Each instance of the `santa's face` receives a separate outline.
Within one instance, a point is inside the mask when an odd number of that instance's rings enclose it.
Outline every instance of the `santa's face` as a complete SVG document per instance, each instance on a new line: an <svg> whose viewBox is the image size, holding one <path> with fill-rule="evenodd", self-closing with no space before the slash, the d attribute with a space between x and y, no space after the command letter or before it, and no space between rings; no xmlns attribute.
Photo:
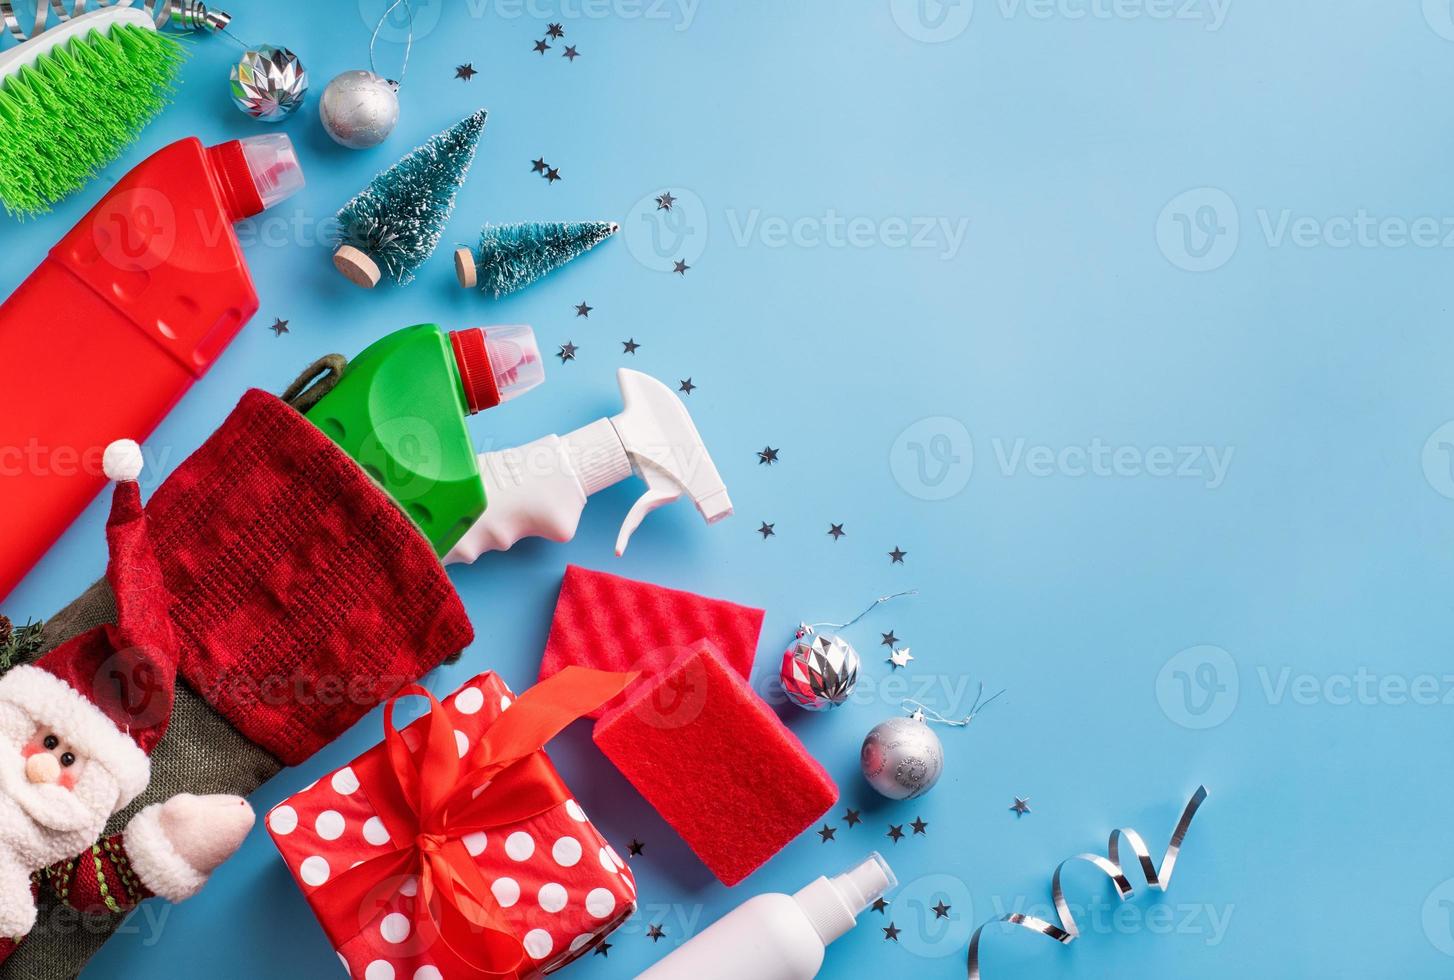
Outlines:
<svg viewBox="0 0 1454 980"><path fill-rule="evenodd" d="M119 796L118 783L105 766L88 759L54 729L4 705L0 710L0 834L12 847L33 860L48 863L85 848L99 835Z"/></svg>
<svg viewBox="0 0 1454 980"><path fill-rule="evenodd" d="M55 732L41 725L20 752L25 760L24 774L28 782L37 786L53 784L67 791L73 791L86 767L86 760L81 756Z"/></svg>

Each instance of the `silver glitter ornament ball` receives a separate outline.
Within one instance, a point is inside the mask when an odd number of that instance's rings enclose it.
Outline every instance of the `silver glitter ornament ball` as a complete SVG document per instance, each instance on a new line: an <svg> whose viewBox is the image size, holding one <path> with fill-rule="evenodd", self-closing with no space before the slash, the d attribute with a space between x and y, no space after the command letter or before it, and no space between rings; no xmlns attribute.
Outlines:
<svg viewBox="0 0 1454 980"><path fill-rule="evenodd" d="M897 800L914 798L927 793L937 782L943 770L943 750L941 741L928 724L918 717L897 717L882 722L869 732L863 743L861 753L861 770L865 778L874 789L886 797Z"/></svg>
<svg viewBox="0 0 1454 980"><path fill-rule="evenodd" d="M851 645L838 636L818 634L808 631L800 631L800 635L784 653L780 675L782 686L789 699L795 704L809 711L824 711L842 704L848 699L857 681L861 658Z"/></svg>
<svg viewBox="0 0 1454 980"><path fill-rule="evenodd" d="M306 70L296 55L285 47L263 46L245 51L239 61L231 67L231 97L240 110L260 121L275 122L285 119L303 104L309 84Z"/></svg>
<svg viewBox="0 0 1454 980"><path fill-rule="evenodd" d="M400 110L396 83L367 70L351 70L338 75L326 86L320 101L320 114L324 130L338 143L351 149L366 149L382 143L393 131L398 121Z"/></svg>

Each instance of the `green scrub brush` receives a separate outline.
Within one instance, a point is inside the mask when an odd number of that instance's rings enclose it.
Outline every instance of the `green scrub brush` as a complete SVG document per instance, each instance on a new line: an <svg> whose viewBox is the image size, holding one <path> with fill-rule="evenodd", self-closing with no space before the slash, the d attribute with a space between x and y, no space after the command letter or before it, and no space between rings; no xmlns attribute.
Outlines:
<svg viewBox="0 0 1454 980"><path fill-rule="evenodd" d="M84 185L138 136L142 128L168 103L185 53L176 39L160 34L151 15L135 7L107 7L70 19L0 54L0 200L11 214L24 218L41 214Z"/></svg>

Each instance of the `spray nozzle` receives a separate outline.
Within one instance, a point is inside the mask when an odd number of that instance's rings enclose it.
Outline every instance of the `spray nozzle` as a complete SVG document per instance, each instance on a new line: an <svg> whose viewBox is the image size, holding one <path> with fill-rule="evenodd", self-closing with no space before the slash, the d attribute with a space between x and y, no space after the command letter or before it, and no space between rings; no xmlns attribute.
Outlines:
<svg viewBox="0 0 1454 980"><path fill-rule="evenodd" d="M897 886L897 879L887 862L877 850L859 864L831 880L855 915L867 909L878 899Z"/></svg>
<svg viewBox="0 0 1454 980"><path fill-rule="evenodd" d="M633 504L620 529L614 552L623 554L633 533L651 511L688 495L709 524L722 519L733 513L727 490L690 416L680 400L664 383L640 372L620 368L618 378L624 405L623 411L608 420L628 467L647 483L648 490ZM595 426L576 431L584 434Z"/></svg>
<svg viewBox="0 0 1454 980"><path fill-rule="evenodd" d="M866 859L843 873L830 878L820 877L795 893L793 897L825 945L844 935L855 925L857 916L872 906L874 902L897 885L896 877L886 861L878 852L872 852Z"/></svg>

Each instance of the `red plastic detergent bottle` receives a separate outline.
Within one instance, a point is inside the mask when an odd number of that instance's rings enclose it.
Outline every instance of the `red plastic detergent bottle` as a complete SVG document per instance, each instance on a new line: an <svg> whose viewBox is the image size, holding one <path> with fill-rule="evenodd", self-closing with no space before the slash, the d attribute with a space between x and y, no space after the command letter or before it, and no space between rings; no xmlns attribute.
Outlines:
<svg viewBox="0 0 1454 980"><path fill-rule="evenodd" d="M6 381L0 388L0 598L6 596L105 484L101 461L104 447L117 438L145 439L258 310L259 302L233 225L291 196L303 186L303 176L291 143L284 134L270 134L208 147L192 137L163 148L127 174L53 250L0 308L0 362Z"/></svg>

